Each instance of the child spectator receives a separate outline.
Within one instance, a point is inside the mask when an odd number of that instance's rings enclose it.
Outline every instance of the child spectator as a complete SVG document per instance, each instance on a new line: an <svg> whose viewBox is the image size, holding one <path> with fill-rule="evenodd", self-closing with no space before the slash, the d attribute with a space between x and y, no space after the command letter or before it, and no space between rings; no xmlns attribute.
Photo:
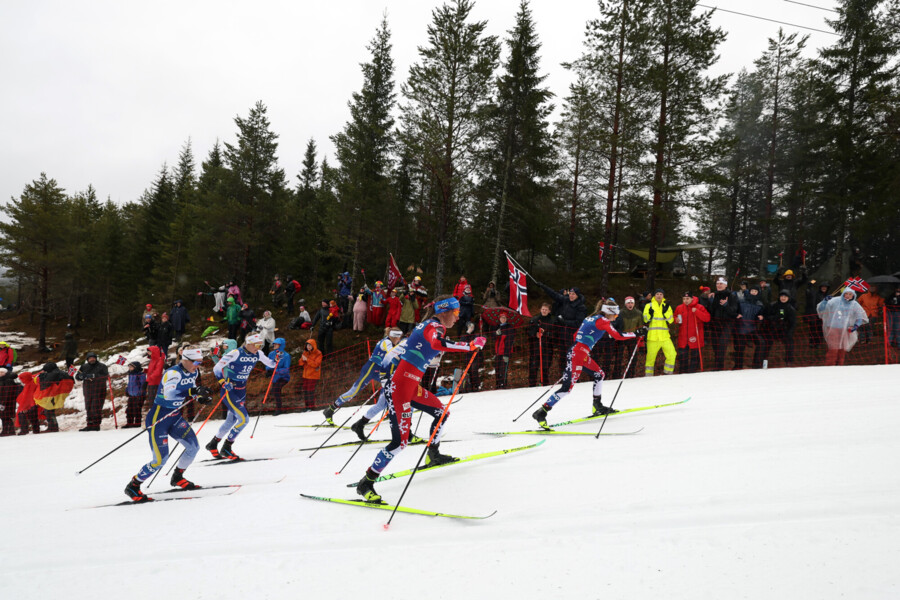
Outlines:
<svg viewBox="0 0 900 600"><path fill-rule="evenodd" d="M132 428L141 427L142 408L146 397L148 387L147 378L139 362L135 361L128 364L128 377L126 389L127 402L126 413L126 424L123 428Z"/></svg>
<svg viewBox="0 0 900 600"><path fill-rule="evenodd" d="M34 434L40 433L37 409L34 399L34 394L37 388L37 383L34 379L34 374L27 371L23 371L17 376L22 385L22 390L16 399L18 407L18 417L20 429L19 435L25 435L29 433L29 425Z"/></svg>

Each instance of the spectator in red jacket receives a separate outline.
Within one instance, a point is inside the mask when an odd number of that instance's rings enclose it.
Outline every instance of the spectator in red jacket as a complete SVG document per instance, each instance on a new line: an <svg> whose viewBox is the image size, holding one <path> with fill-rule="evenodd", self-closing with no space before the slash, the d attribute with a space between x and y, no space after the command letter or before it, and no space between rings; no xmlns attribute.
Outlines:
<svg viewBox="0 0 900 600"><path fill-rule="evenodd" d="M402 307L402 303L395 290L391 290L389 298L387 300L387 314L385 320L385 327L393 328L398 325Z"/></svg>
<svg viewBox="0 0 900 600"><path fill-rule="evenodd" d="M701 363L700 354L704 345L704 324L710 321L710 314L697 297L696 298L687 290L682 297L682 304L677 307L674 312L674 319L679 325L677 345L679 372L684 373L691 373L696 372Z"/></svg>
<svg viewBox="0 0 900 600"><path fill-rule="evenodd" d="M19 435L25 435L29 433L29 425L34 434L40 433L37 409L34 399L34 393L37 388L37 383L34 379L34 374L27 371L23 371L17 376L23 387L16 400L18 405L18 417L20 429Z"/></svg>
<svg viewBox="0 0 900 600"><path fill-rule="evenodd" d="M495 341L495 373L496 389L503 389L507 388L507 380L510 360L512 354L515 337L515 331L512 326L508 323L508 318L504 311L498 315L499 323L498 328L494 331Z"/></svg>
<svg viewBox="0 0 900 600"><path fill-rule="evenodd" d="M146 397L151 405L156 397L158 389L162 379L165 363L165 357L159 347L155 346L149 346L148 351L150 361L146 373L146 382L147 386Z"/></svg>
<svg viewBox="0 0 900 600"><path fill-rule="evenodd" d="M458 299L462 297L465 292L465 288L469 285L465 276L461 276L459 280L454 289L453 296Z"/></svg>
<svg viewBox="0 0 900 600"><path fill-rule="evenodd" d="M0 342L0 367L11 369L16 360L16 351L6 342Z"/></svg>

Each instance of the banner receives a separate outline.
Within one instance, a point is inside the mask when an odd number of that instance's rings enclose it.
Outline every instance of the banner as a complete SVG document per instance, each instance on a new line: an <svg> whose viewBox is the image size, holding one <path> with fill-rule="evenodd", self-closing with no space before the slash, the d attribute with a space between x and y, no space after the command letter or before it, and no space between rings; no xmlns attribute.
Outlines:
<svg viewBox="0 0 900 600"><path fill-rule="evenodd" d="M510 274L509 297L509 308L524 316L531 316L527 304L527 283L526 274L512 258L509 254L506 254Z"/></svg>
<svg viewBox="0 0 900 600"><path fill-rule="evenodd" d="M605 247L605 243L603 242L599 242L599 262L601 262L602 264Z"/></svg>

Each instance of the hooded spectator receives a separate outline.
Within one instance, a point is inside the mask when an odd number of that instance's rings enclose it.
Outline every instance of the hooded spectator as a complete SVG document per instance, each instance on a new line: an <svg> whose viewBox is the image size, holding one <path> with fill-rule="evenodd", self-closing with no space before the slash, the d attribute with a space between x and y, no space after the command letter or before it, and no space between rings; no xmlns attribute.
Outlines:
<svg viewBox="0 0 900 600"><path fill-rule="evenodd" d="M263 314L263 318L257 322L256 328L260 333L263 339L263 353L268 355L271 344L274 343L275 337L276 322L272 316L271 311L266 310Z"/></svg>
<svg viewBox="0 0 900 600"><path fill-rule="evenodd" d="M653 376L655 372L655 365L658 352L662 350L665 357L663 373L669 375L674 373L677 353L672 342L668 325L674 321L673 310L665 299L663 289L659 288L655 290L652 300L643 309L643 319L648 328L648 332L646 336L647 344L647 353L645 365L645 376Z"/></svg>
<svg viewBox="0 0 900 600"><path fill-rule="evenodd" d="M163 313L161 316L161 320L156 335L156 345L160 347L164 356L168 355L168 350L173 341L175 333L175 330L167 313Z"/></svg>
<svg viewBox="0 0 900 600"><path fill-rule="evenodd" d="M298 365L303 367L300 391L301 410L316 410L316 396L315 392L317 383L321 377L321 367L323 359L323 353L319 351L315 340L311 339L306 341L304 350L298 361Z"/></svg>
<svg viewBox="0 0 900 600"><path fill-rule="evenodd" d="M365 329L366 320L368 312L368 304L366 301L366 295L363 293L359 293L353 306L353 321L352 330L358 332L363 332Z"/></svg>
<svg viewBox="0 0 900 600"><path fill-rule="evenodd" d="M827 298L820 303L817 310L822 321L823 333L828 349L826 356L826 365L843 365L845 361L845 354L851 350L858 340L857 331L860 325L869 322L864 310L856 300L856 292L847 286L839 298Z"/></svg>
<svg viewBox="0 0 900 600"><path fill-rule="evenodd" d="M159 347L151 345L148 349L149 363L146 374L147 388L146 396L150 399L151 404L155 401L159 386L161 382L165 365L165 356Z"/></svg>
<svg viewBox="0 0 900 600"><path fill-rule="evenodd" d="M461 276L454 288L453 296L459 300L463 295L465 290L469 285L465 276Z"/></svg>
<svg viewBox="0 0 900 600"><path fill-rule="evenodd" d="M123 428L137 428L141 427L142 408L146 399L148 387L147 381L147 377L144 373L140 362L134 361L128 364L126 392L127 399L126 418L126 424Z"/></svg>
<svg viewBox="0 0 900 600"><path fill-rule="evenodd" d="M183 336L190 318L187 310L184 306L181 300L176 300L169 316L171 322L174 329L175 338L179 339Z"/></svg>
<svg viewBox="0 0 900 600"><path fill-rule="evenodd" d="M269 359L276 363L276 367L272 376L272 386L271 391L276 408L272 415L276 416L280 415L282 411L282 389L290 380L291 355L285 350L285 339L281 337L274 339L271 352L268 355ZM267 373L271 373L273 369L266 367Z"/></svg>
<svg viewBox="0 0 900 600"><path fill-rule="evenodd" d="M232 297L228 297L226 301L227 306L225 318L228 325L228 338L231 339L237 340L241 322L241 310L236 300Z"/></svg>
<svg viewBox="0 0 900 600"><path fill-rule="evenodd" d="M38 416L38 410L34 400L34 395L38 385L34 378L34 374L27 371L23 371L17 376L22 385L22 390L16 399L20 431L19 435L25 435L29 433L29 426L32 432L36 434L40 432Z"/></svg>
<svg viewBox="0 0 900 600"><path fill-rule="evenodd" d="M299 282L292 278L289 274L286 278L285 289L286 310L288 315L292 315L294 310L294 295L299 292L302 286Z"/></svg>
<svg viewBox="0 0 900 600"><path fill-rule="evenodd" d="M15 426L15 422L17 403L17 398L22 390L22 388L11 368L0 367L0 424L2 424L2 432L0 432L0 436L9 436L16 435Z"/></svg>
<svg viewBox="0 0 900 600"><path fill-rule="evenodd" d="M501 306L499 292L494 281L490 281L484 293L483 292L482 305L486 308L496 308Z"/></svg>

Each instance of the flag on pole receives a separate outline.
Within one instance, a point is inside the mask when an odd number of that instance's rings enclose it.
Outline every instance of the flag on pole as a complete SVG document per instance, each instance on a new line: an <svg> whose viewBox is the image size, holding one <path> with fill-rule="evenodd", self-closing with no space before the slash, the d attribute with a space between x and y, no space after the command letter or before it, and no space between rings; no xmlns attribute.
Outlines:
<svg viewBox="0 0 900 600"><path fill-rule="evenodd" d="M389 254L389 261L387 277L386 276L388 290L393 289L399 285L406 284L402 276L399 268L392 254Z"/></svg>
<svg viewBox="0 0 900 600"><path fill-rule="evenodd" d="M68 368L67 372L69 376L74 377L78 370L76 366L72 365Z"/></svg>
<svg viewBox="0 0 900 600"><path fill-rule="evenodd" d="M127 360L125 356L120 354L117 358L116 363L118 365L123 365L125 364Z"/></svg>
<svg viewBox="0 0 900 600"><path fill-rule="evenodd" d="M599 262L603 263L602 262L605 249L605 243L603 242L599 242Z"/></svg>
<svg viewBox="0 0 900 600"><path fill-rule="evenodd" d="M524 316L531 316L527 304L527 280L525 272L513 259L507 252L506 256L510 273L509 298L509 308Z"/></svg>
<svg viewBox="0 0 900 600"><path fill-rule="evenodd" d="M859 293L864 293L868 291L869 287L867 283L860 277L852 277L845 281L843 285L845 289L849 288Z"/></svg>

